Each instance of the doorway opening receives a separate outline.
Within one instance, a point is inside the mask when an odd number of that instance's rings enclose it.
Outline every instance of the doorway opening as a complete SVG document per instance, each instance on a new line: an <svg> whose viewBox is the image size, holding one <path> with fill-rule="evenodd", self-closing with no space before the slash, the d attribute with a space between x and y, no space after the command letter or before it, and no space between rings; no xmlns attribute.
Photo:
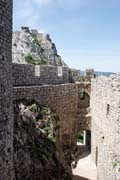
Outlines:
<svg viewBox="0 0 120 180"><path fill-rule="evenodd" d="M91 150L91 131L87 130L80 130L79 132L78 130L77 137L77 146L85 146L90 152Z"/></svg>

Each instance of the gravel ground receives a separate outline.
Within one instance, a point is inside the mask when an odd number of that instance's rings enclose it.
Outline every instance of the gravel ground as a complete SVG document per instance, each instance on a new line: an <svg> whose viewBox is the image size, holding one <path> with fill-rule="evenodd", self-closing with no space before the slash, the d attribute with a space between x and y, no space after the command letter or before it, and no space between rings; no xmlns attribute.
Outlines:
<svg viewBox="0 0 120 180"><path fill-rule="evenodd" d="M76 168L74 170L73 168L73 173L74 177L73 175L73 180L97 180L97 170L95 165L92 161L91 155L88 155L88 156L79 160Z"/></svg>

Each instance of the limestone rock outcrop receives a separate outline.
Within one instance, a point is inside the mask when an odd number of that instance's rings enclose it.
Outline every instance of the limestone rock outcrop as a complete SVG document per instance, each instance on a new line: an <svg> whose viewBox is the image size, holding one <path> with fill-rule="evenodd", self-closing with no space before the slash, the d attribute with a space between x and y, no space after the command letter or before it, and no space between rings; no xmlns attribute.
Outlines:
<svg viewBox="0 0 120 180"><path fill-rule="evenodd" d="M21 31L17 31L13 33L12 50L12 62L15 63L25 64L29 63L32 64L36 64L40 65L41 64L57 66L62 66L66 65L62 60L60 56L57 53L56 47L55 45L50 38L51 37L47 34L44 34L40 33L36 30L31 30L27 27L23 27L22 26Z"/></svg>
<svg viewBox="0 0 120 180"><path fill-rule="evenodd" d="M43 108L38 105L39 104L28 102L23 101L21 102L15 102L14 105L14 113L15 111L14 122L14 156L15 180L66 180L70 180L71 178L70 174L66 171L64 167L60 161L59 153L57 153L56 147L55 143L56 143L55 139L57 138L57 134L58 130L57 121L59 121L55 113L53 112L48 108Z"/></svg>

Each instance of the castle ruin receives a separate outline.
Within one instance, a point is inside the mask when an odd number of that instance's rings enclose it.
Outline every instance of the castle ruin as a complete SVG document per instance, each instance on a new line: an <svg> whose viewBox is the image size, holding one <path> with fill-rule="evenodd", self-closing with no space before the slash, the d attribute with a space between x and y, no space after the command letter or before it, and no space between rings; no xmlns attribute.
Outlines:
<svg viewBox="0 0 120 180"><path fill-rule="evenodd" d="M0 180L13 180L14 175L13 152L13 115L14 117L13 108L13 101L19 100L21 99L34 100L41 105L47 106L56 111L60 119L60 135L58 145L59 152L63 152L63 145L68 145L73 148L76 144L76 135L79 130L86 130L88 137L88 144L91 144L92 156L97 167L98 173L98 180L120 180L120 138L120 75L115 75L108 77L93 77L93 70L89 71L86 71L87 76L82 79L79 75L79 71L71 70L67 67L41 66L12 64L12 0L1 0L0 3L0 72ZM91 131L91 139L89 137ZM31 32L35 33L35 30ZM91 77L93 81L90 81Z"/></svg>

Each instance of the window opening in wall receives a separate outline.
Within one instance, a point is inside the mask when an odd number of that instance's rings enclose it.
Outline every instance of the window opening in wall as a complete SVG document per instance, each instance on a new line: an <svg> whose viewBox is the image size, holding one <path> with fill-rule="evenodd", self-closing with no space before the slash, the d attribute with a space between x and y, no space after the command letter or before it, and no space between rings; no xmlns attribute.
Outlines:
<svg viewBox="0 0 120 180"><path fill-rule="evenodd" d="M96 147L96 167L98 163L98 147Z"/></svg>
<svg viewBox="0 0 120 180"><path fill-rule="evenodd" d="M91 131L86 130L88 131L82 130L80 130L77 135L77 144L78 146L82 145L86 146L86 147L90 152L91 150Z"/></svg>
<svg viewBox="0 0 120 180"><path fill-rule="evenodd" d="M107 116L109 113L110 109L110 105L108 103L107 105Z"/></svg>
<svg viewBox="0 0 120 180"><path fill-rule="evenodd" d="M75 168L77 164L80 159L84 159L85 158L89 156L87 155L89 155L91 151L90 152L91 146L91 131L85 130L79 130L77 134L77 145L75 149L74 148L73 157L72 167L73 169Z"/></svg>
<svg viewBox="0 0 120 180"><path fill-rule="evenodd" d="M77 135L77 145L86 145L86 131L80 130Z"/></svg>

